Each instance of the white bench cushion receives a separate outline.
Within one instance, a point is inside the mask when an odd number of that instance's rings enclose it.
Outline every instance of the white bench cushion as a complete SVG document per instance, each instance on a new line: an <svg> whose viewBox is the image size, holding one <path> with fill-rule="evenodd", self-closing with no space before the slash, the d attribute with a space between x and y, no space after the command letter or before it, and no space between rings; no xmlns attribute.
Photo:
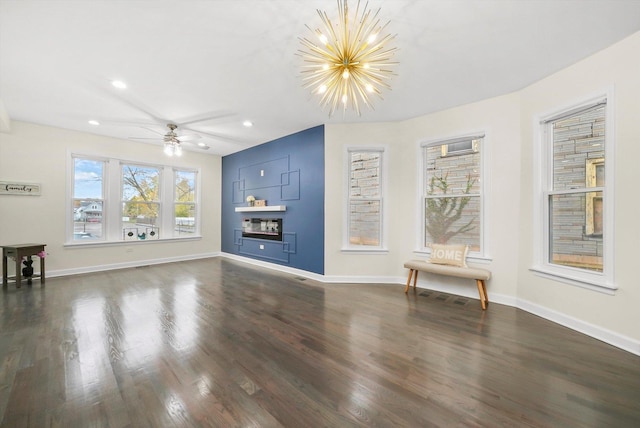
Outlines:
<svg viewBox="0 0 640 428"><path fill-rule="evenodd" d="M490 279L491 275L490 271L481 268L469 267L460 267L430 263L423 260L412 260L405 263L404 268L411 269L432 273L458 277L472 279L486 280Z"/></svg>

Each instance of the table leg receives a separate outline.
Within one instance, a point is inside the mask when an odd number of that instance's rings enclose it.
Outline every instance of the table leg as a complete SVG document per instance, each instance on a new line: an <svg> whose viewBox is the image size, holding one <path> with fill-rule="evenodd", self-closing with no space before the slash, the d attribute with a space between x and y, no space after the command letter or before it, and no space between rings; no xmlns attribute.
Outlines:
<svg viewBox="0 0 640 428"><path fill-rule="evenodd" d="M42 285L45 281L45 259L44 257L40 257L40 281Z"/></svg>
<svg viewBox="0 0 640 428"><path fill-rule="evenodd" d="M2 275L2 282L3 288L8 286L8 276L7 267L8 259L6 255L5 255L3 250L2 270L3 268Z"/></svg>
<svg viewBox="0 0 640 428"><path fill-rule="evenodd" d="M20 288L21 286L21 265L22 257L19 251L16 255L16 288Z"/></svg>

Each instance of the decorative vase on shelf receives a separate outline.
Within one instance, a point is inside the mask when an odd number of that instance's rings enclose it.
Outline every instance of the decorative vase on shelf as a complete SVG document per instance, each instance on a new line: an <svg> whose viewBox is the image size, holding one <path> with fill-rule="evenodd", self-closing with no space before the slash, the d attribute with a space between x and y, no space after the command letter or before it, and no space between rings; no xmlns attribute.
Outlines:
<svg viewBox="0 0 640 428"><path fill-rule="evenodd" d="M255 201L249 201L248 204L249 207L253 207L255 203Z"/></svg>
<svg viewBox="0 0 640 428"><path fill-rule="evenodd" d="M255 203L256 198L252 195L248 195L250 196L247 196L246 201L249 207L253 207Z"/></svg>

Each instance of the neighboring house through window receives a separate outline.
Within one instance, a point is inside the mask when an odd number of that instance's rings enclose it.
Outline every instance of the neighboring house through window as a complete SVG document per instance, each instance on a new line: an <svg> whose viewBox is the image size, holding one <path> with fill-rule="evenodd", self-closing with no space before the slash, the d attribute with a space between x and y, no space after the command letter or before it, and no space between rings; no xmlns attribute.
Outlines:
<svg viewBox="0 0 640 428"><path fill-rule="evenodd" d="M383 216L384 208L383 201L384 183L384 148L347 148L347 179L348 187L347 191L346 236L343 250L356 250L369 251L384 250Z"/></svg>
<svg viewBox="0 0 640 428"><path fill-rule="evenodd" d="M470 255L480 257L484 256L483 209L482 193L483 183L482 153L484 142L484 134L479 134L429 142L422 144L422 239L421 246L426 252L431 244L468 244Z"/></svg>
<svg viewBox="0 0 640 428"><path fill-rule="evenodd" d="M74 170L73 177L72 203L73 217L73 240L102 239L104 235L103 213L104 199L104 189L105 161L96 159L73 158L73 166Z"/></svg>
<svg viewBox="0 0 640 428"><path fill-rule="evenodd" d="M609 125L610 109L607 99L604 98L568 109L541 120L541 142L540 169L542 173L540 190L542 205L540 211L543 217L538 220L538 225L543 231L543 239L538 245L538 262L535 269L583 285L595 285L610 289L614 288L612 281L611 250L613 237L611 231L612 165L612 158L608 154L612 147Z"/></svg>
<svg viewBox="0 0 640 428"><path fill-rule="evenodd" d="M174 234L178 236L193 235L196 231L196 220L197 216L196 205L196 171L190 171L174 170L174 215L175 219Z"/></svg>

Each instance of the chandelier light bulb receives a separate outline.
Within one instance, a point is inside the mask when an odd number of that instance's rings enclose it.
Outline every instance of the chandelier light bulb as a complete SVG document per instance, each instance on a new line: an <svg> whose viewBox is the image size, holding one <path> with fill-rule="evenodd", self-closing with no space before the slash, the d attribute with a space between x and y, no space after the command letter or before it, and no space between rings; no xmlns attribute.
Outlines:
<svg viewBox="0 0 640 428"><path fill-rule="evenodd" d="M182 151L181 145L178 143L179 144L175 144L174 152L176 156L181 156L183 152Z"/></svg>
<svg viewBox="0 0 640 428"><path fill-rule="evenodd" d="M328 41L328 39L323 33L318 30L317 31L318 37L320 41L323 45L327 45Z"/></svg>
<svg viewBox="0 0 640 428"><path fill-rule="evenodd" d="M398 63L393 61L393 56L397 48L387 46L396 36L383 33L389 22L381 25L379 15L380 9L369 12L367 3L362 9L359 0L352 14L347 4L348 0L337 0L339 10L332 19L325 11L317 10L322 25L315 30L307 26L313 38L300 38L302 48L298 51L304 62L302 69L303 87L318 95L321 106L329 110L329 117L340 108L346 113L347 104L360 115L360 107L363 103L373 108L370 96L374 93L382 98L382 88L390 89L388 82L394 74L392 68ZM314 41L316 36L323 45Z"/></svg>
<svg viewBox="0 0 640 428"><path fill-rule="evenodd" d="M164 148L164 153L169 156L173 156L174 152L173 146L172 143L168 142L166 142Z"/></svg>

